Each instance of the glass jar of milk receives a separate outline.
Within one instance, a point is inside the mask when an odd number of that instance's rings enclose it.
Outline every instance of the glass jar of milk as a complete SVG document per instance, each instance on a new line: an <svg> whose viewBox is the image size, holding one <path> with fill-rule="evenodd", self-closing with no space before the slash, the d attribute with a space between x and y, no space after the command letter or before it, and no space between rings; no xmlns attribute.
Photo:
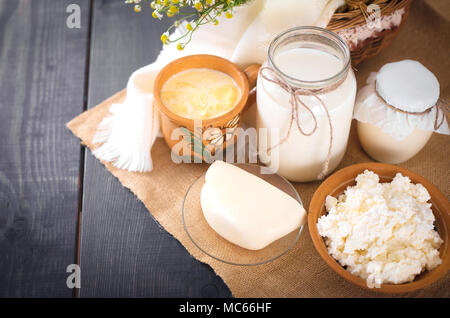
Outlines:
<svg viewBox="0 0 450 318"><path fill-rule="evenodd" d="M298 94L297 110L292 118L292 95L286 87L268 80L260 72L257 85L257 104L256 127L259 132L259 155L262 162L272 164L277 159L277 173L292 181L305 182L317 180L325 168L326 175L336 168L345 154L349 135L356 92L356 81L351 66L349 49L343 40L334 33L318 27L298 27L287 31L277 36L272 42L268 51L268 58L262 67L273 71L291 90L307 91L311 94ZM267 151L270 146L277 145L272 151ZM265 151L260 148L267 144Z"/></svg>

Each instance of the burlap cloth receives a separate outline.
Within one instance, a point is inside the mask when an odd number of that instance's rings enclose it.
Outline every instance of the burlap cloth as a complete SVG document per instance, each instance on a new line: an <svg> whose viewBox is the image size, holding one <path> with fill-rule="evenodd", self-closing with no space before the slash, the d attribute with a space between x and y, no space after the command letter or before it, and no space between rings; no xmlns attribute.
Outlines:
<svg viewBox="0 0 450 318"><path fill-rule="evenodd" d="M364 290L349 283L332 271L315 250L306 227L295 247L282 257L268 264L249 267L226 265L207 256L196 248L185 233L180 216L180 210L183 197L189 185L207 169L207 164L174 164L171 159L169 150L163 139L158 139L153 148L154 171L147 173L132 173L115 168L108 163L104 163L105 167L139 198L158 222L170 233L197 259L210 265L225 282L236 297L372 297L392 296ZM440 80L442 98L450 100L450 60L448 56L450 49L450 1L422 1L416 0L413 4L409 19L392 45L386 49L378 56L361 64L356 71L359 88L364 84L369 72L378 70L385 63L407 58L418 60L428 67ZM449 136L434 134L424 149L412 159L401 165L424 176L438 187L445 195L449 196L449 161L450 155ZM97 127L106 114L110 105L122 101L126 91L122 91L95 107L85 112L67 124L69 129L82 140L83 144L92 149L92 138ZM397 295L403 297L450 297L450 273L427 288L412 293ZM361 148L353 124L347 152L338 169L355 163L371 161ZM320 182L295 185L307 209L311 198Z"/></svg>

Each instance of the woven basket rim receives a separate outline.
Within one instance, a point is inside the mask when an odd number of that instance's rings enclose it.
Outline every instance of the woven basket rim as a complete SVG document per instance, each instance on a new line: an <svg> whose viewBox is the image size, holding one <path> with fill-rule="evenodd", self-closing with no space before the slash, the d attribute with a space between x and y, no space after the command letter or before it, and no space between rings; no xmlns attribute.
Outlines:
<svg viewBox="0 0 450 318"><path fill-rule="evenodd" d="M339 30L346 28L358 26L366 24L365 18L360 8L356 7L346 12L334 13L327 27L327 29L334 31ZM396 11L410 5L413 0L377 0L369 1L359 1L367 4L364 5L375 4L379 5L381 10L380 12L381 16L385 16L390 15ZM355 2L355 0L347 0L347 2Z"/></svg>
<svg viewBox="0 0 450 318"><path fill-rule="evenodd" d="M366 59L376 55L386 47L389 46L393 39L398 33L409 15L411 0L405 0L401 1L391 1L394 8L392 12L401 8L403 8L404 12L401 17L401 23L396 27L375 32L373 36L365 40L355 48L351 49L352 63L354 67ZM365 21L360 10L358 10L358 14L362 21L361 23L355 23L354 19L341 20L341 26L337 28L331 28L330 25L326 28L332 31L338 31L349 28L365 25ZM390 0L377 0L386 2Z"/></svg>

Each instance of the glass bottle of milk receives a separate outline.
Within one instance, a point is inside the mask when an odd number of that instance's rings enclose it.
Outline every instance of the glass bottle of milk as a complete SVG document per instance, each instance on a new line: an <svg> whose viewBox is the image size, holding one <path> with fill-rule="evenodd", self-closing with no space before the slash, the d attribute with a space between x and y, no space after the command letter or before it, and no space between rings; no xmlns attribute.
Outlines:
<svg viewBox="0 0 450 318"><path fill-rule="evenodd" d="M277 158L279 167L277 173L292 181L305 182L316 180L323 170L324 163L328 161L327 174L336 168L345 154L349 135L356 92L356 81L351 67L349 50L344 41L335 34L322 28L310 27L298 27L282 33L273 40L269 48L267 61L262 66L271 68L290 88L310 91L312 95L298 94L299 100L292 125L290 129L292 110L292 94L278 84L271 82L259 75L257 86L257 104L256 127L259 132L260 158L262 162L269 163ZM278 149L267 152L267 148L276 144ZM296 113L298 117L298 122L303 134L296 125ZM330 118L331 126L327 115L324 106L327 108ZM262 152L261 145L269 145ZM267 128L265 134L258 128ZM314 130L316 119L318 127ZM330 136L330 129L332 133L332 140ZM313 131L312 135L305 135Z"/></svg>

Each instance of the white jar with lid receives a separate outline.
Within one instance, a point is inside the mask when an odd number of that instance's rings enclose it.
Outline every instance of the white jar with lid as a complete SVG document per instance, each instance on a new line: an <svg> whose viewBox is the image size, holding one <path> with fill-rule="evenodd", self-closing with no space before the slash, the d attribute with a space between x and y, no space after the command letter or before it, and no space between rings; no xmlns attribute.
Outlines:
<svg viewBox="0 0 450 318"><path fill-rule="evenodd" d="M341 161L346 151L356 92L356 81L351 67L349 50L345 42L334 33L324 29L315 27L298 27L284 32L275 38L269 48L268 59L262 67L258 78L257 89L257 107L256 126L259 132L260 145L276 145L277 151L266 152L267 148L259 151L261 161L266 163L274 160L273 156L277 155L278 167L277 173L292 181L306 182L316 180L333 171ZM293 91L299 91L295 112L293 111L292 98ZM269 128L266 134L261 134L260 128ZM274 133L272 129L278 129L278 134ZM277 84L267 79L277 80ZM270 72L261 73L268 68Z"/></svg>
<svg viewBox="0 0 450 318"><path fill-rule="evenodd" d="M368 155L377 161L394 164L405 162L417 154L426 144L434 131L443 134L450 134L444 111L439 106L439 83L435 75L417 61L408 60L385 64L377 73L371 73L367 80L367 85L360 90L356 99L354 118L358 120L357 127L359 139L362 147Z"/></svg>

